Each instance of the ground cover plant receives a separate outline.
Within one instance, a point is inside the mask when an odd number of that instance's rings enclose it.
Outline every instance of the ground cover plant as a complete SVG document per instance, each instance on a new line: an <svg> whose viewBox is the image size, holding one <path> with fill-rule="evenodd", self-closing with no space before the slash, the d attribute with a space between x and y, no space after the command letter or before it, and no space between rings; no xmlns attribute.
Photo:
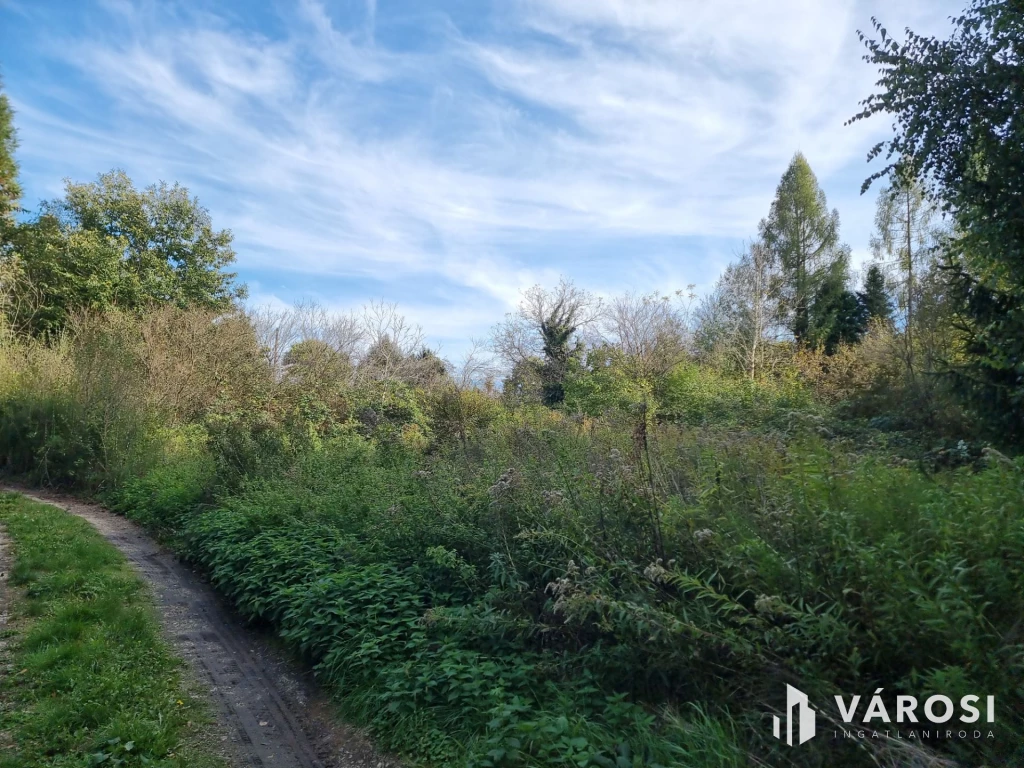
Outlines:
<svg viewBox="0 0 1024 768"><path fill-rule="evenodd" d="M182 681L180 660L175 659L160 635L159 623L145 586L117 550L86 522L52 506L33 502L13 493L0 494L0 520L13 548L13 564L8 578L13 601L11 629L4 648L4 674L0 684L0 727L4 741L0 764L6 768L53 766L222 766L201 742L203 724L209 722L200 699Z"/></svg>
<svg viewBox="0 0 1024 768"><path fill-rule="evenodd" d="M860 747L824 739L794 756L771 740L764 714L782 708L786 681L824 700L845 691L962 695L980 689L997 696L1003 714L987 742L946 745L955 757L996 762L1020 760L1023 646L1016 630L1024 604L1024 466L1000 458L938 475L882 457L849 452L804 428L786 439L662 427L651 459L665 470L652 490L625 432L566 420L541 426L525 420L503 424L475 444L472 458L458 449L421 454L371 446L359 437L336 438L291 466L285 478L257 479L203 512L177 517L184 552L207 568L212 580L251 620L269 623L315 665L349 717L370 725L386 747L411 753L431 764L522 765L745 765L757 758L771 764L908 764L911 759L940 764L926 747L909 757L894 746ZM180 513L160 507L171 477L159 472L128 485L121 502L128 513L156 518ZM684 491L662 494L665 481Z"/></svg>
<svg viewBox="0 0 1024 768"><path fill-rule="evenodd" d="M568 280L524 291L520 305L459 363L441 359L393 306L380 301L350 314L333 314L310 302L283 310L245 306L230 272L230 238L182 188L157 185L140 193L123 173L74 185L30 219L0 218L0 471L93 496L142 524L203 571L246 619L266 626L312 665L346 718L369 727L381 746L426 766L987 766L1024 764L1024 462L1022 454L1021 253L1020 11L1011 3L975 0L946 41L915 37L898 44L880 25L864 44L883 77L858 119L886 111L896 124L889 165L880 171L874 261L859 276L807 157L795 154L754 237L707 294L595 296ZM836 695L893 705L899 696L995 697L996 717L975 736L845 736ZM818 709L818 737L795 748L773 737L772 716L785 714L787 684L805 692Z"/></svg>

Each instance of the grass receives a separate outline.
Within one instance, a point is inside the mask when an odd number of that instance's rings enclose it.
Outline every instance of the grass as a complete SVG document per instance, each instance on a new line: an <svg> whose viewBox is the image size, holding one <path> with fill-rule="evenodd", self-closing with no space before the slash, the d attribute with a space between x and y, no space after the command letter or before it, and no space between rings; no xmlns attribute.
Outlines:
<svg viewBox="0 0 1024 768"><path fill-rule="evenodd" d="M51 506L33 502L16 494L0 493L0 522L9 537L15 555L9 578L13 623L2 663L9 671L0 681L0 768L103 766L188 766L206 768L224 765L205 744L207 716L202 701L182 678L182 665L163 640L148 590L116 548L105 541L88 523Z"/></svg>

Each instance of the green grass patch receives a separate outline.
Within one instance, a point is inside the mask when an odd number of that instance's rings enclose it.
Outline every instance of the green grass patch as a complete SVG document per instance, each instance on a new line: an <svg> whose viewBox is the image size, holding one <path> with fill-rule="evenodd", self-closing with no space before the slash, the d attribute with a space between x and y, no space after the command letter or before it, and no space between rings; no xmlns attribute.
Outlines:
<svg viewBox="0 0 1024 768"><path fill-rule="evenodd" d="M202 746L207 719L202 702L181 678L182 664L164 643L148 590L120 553L84 521L51 506L32 502L17 494L0 494L0 521L13 545L14 561L9 578L14 624L5 662L11 671L0 679L0 729L3 733L2 768L97 766L216 766L224 764Z"/></svg>

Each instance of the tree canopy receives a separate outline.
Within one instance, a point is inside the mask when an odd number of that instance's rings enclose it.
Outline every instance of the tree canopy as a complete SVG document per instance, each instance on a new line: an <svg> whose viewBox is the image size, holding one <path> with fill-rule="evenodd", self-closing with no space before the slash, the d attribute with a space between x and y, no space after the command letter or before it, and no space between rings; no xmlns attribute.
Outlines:
<svg viewBox="0 0 1024 768"><path fill-rule="evenodd" d="M71 313L79 309L104 310L115 307L131 311L165 303L182 308L226 309L245 294L245 287L235 282L235 274L224 271L235 259L230 230L215 230L208 212L183 186L161 183L138 191L124 171L112 171L89 183L66 182L64 197L44 204L38 216L15 231L13 252L22 284L15 312L15 326L37 334L62 329Z"/></svg>
<svg viewBox="0 0 1024 768"><path fill-rule="evenodd" d="M18 168L15 157L15 151L18 145L16 130L13 121L13 112L7 95L0 90L0 226L3 226L5 221L9 222L13 214L17 210L21 194L18 178ZM4 233L0 232L0 238Z"/></svg>
<svg viewBox="0 0 1024 768"><path fill-rule="evenodd" d="M839 242L839 216L837 211L828 209L826 198L806 158L797 152L780 181L769 214L760 224L762 241L781 266L783 277L780 296L788 327L799 344L807 343L812 335L812 305L825 284L844 268L848 249ZM837 270L838 261L844 264Z"/></svg>
<svg viewBox="0 0 1024 768"><path fill-rule="evenodd" d="M876 38L860 35L868 51L865 59L879 68L878 92L868 97L853 121L884 113L894 120L895 136L874 146L868 159L884 157L886 165L866 179L864 189L881 177L922 179L953 221L955 234L946 245L946 268L959 299L957 313L963 340L965 360L950 367L959 387L982 412L994 414L1005 429L1024 434L1024 109L1024 62L1021 42L1024 38L1024 10L1018 0L974 0L964 14L954 19L954 31L947 41L907 31L904 43L894 39L878 20L872 20Z"/></svg>

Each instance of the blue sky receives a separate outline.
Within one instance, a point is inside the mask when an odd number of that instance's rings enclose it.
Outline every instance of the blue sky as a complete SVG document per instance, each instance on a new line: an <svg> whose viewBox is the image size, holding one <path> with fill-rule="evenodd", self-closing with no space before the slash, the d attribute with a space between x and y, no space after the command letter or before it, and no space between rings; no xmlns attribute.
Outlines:
<svg viewBox="0 0 1024 768"><path fill-rule="evenodd" d="M875 195L859 196L867 150L889 130L885 119L843 127L875 80L856 35L876 14L888 28L943 33L964 0L326 0L183 2L0 0L0 70L15 108L26 205L60 195L63 177L84 181L114 167L124 168L139 186L162 180L182 182L210 209L216 225L234 230L239 272L257 303L289 303L308 296L341 311L381 298L396 302L444 353L455 354L514 307L521 289L567 276L598 293L672 291L693 283L705 291L765 216L779 178L796 150L806 154L840 219L857 264L867 257Z"/></svg>

